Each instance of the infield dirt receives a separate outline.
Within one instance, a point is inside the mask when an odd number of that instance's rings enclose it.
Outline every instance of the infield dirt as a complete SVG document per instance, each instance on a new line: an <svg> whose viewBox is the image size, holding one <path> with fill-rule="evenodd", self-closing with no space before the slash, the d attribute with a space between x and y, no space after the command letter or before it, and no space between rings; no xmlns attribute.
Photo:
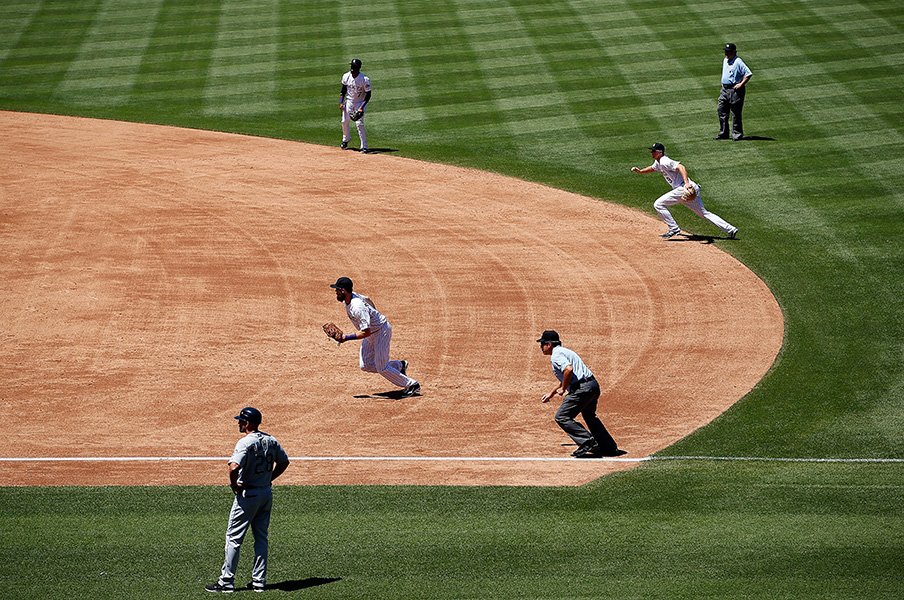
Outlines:
<svg viewBox="0 0 904 600"><path fill-rule="evenodd" d="M5 413L17 418L17 435L2 457L223 457L222 462L0 462L0 472L8 485L223 484L226 459L238 436L232 416L245 404L263 410L263 429L275 434L293 457L567 457L574 448L552 420L556 402L543 406L538 399L555 385L548 361L535 342L542 329L556 329L596 373L603 389L599 414L630 458L649 455L706 424L747 393L770 368L782 344L782 314L769 289L750 270L713 244L686 238L662 241L663 225L650 215L563 191L475 170L425 163L390 154L366 154L307 144L187 129L0 111L0 308L3 314L0 391ZM295 484L578 485L634 463L572 460L565 462L296 461L280 482ZM379 376L358 370L357 343L336 346L319 329L326 320L349 326L329 284L342 275L351 277L393 324L392 358L406 358L424 396L402 399L380 396L393 387Z"/></svg>

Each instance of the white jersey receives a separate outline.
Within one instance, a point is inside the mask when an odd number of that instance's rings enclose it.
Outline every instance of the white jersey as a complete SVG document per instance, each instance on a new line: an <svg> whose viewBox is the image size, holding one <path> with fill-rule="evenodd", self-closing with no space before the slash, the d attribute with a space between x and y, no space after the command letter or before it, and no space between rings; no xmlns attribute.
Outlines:
<svg viewBox="0 0 904 600"><path fill-rule="evenodd" d="M343 75L341 83L347 88L346 99L346 105L352 110L357 110L363 103L367 93L371 91L371 83L368 77L359 72L356 78L350 71Z"/></svg>
<svg viewBox="0 0 904 600"><path fill-rule="evenodd" d="M372 301L368 297L353 292L351 301L346 306L347 315L355 327L358 332L370 328L377 330L387 323L387 319L375 307Z"/></svg>
<svg viewBox="0 0 904 600"><path fill-rule="evenodd" d="M274 463L283 464L289 460L287 455L275 438L264 432L255 431L247 434L238 441L229 462L239 464L239 474L238 481L247 488L267 488L271 485Z"/></svg>
<svg viewBox="0 0 904 600"><path fill-rule="evenodd" d="M650 166L653 170L661 173L668 184L674 189L684 186L685 182L681 174L678 169L680 162L663 155Z"/></svg>

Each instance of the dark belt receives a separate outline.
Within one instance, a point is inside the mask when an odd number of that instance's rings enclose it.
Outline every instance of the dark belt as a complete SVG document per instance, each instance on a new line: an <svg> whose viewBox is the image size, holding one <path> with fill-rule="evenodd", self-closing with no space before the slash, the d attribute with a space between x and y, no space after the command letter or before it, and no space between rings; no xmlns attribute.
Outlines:
<svg viewBox="0 0 904 600"><path fill-rule="evenodd" d="M732 83L734 84L722 84L723 89L728 89L735 88L733 87L737 84Z"/></svg>
<svg viewBox="0 0 904 600"><path fill-rule="evenodd" d="M579 386L592 381L596 381L594 376L591 376L577 381L576 385L578 385Z"/></svg>

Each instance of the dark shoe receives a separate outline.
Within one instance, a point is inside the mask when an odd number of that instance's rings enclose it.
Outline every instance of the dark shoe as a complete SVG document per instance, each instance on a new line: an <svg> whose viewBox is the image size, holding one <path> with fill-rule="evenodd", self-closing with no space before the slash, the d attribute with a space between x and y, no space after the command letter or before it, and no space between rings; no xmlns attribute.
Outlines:
<svg viewBox="0 0 904 600"><path fill-rule="evenodd" d="M600 458L604 456L598 446L590 448L575 454L574 457L579 459L592 458Z"/></svg>
<svg viewBox="0 0 904 600"><path fill-rule="evenodd" d="M344 150L348 148L348 142L346 141L342 141L340 145L340 148Z"/></svg>
<svg viewBox="0 0 904 600"><path fill-rule="evenodd" d="M744 139L744 138L743 134L738 135L732 136L732 140L735 141L740 141Z"/></svg>
<svg viewBox="0 0 904 600"><path fill-rule="evenodd" d="M410 397L420 395L420 385L418 382L414 382L403 390L402 397Z"/></svg>
<svg viewBox="0 0 904 600"><path fill-rule="evenodd" d="M246 589L250 590L254 592L265 592L265 584L260 583L252 581L246 585Z"/></svg>
<svg viewBox="0 0 904 600"><path fill-rule="evenodd" d="M575 457L582 453L592 449L597 449L598 445L595 440L591 440L584 443L579 446L571 455Z"/></svg>
<svg viewBox="0 0 904 600"><path fill-rule="evenodd" d="M681 233L681 230L678 228L674 229L670 229L665 233L660 236L664 239L669 239Z"/></svg>
<svg viewBox="0 0 904 600"><path fill-rule="evenodd" d="M407 375L407 371L409 363L405 360L401 360L401 366L400 371L403 375Z"/></svg>
<svg viewBox="0 0 904 600"><path fill-rule="evenodd" d="M622 456L628 453L627 451L621 449L617 449L611 453L606 453L601 456L608 457L617 457Z"/></svg>
<svg viewBox="0 0 904 600"><path fill-rule="evenodd" d="M370 152L368 148L364 147L366 148L361 148L360 151L363 154L367 154Z"/></svg>
<svg viewBox="0 0 904 600"><path fill-rule="evenodd" d="M217 593L233 593L235 589L233 584L229 584L223 585L218 581L205 587L205 591Z"/></svg>

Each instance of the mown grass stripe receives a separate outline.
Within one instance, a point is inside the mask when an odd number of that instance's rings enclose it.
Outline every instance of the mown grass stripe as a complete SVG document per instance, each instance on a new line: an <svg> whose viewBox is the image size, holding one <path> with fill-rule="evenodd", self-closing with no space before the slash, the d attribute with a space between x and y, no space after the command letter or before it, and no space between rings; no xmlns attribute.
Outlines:
<svg viewBox="0 0 904 600"><path fill-rule="evenodd" d="M70 63L65 76L55 91L56 96L76 104L107 105L119 105L127 101L133 87L163 0L104 0L95 13L95 19L83 42L75 59ZM104 79L106 83L100 84L97 79Z"/></svg>
<svg viewBox="0 0 904 600"><path fill-rule="evenodd" d="M4 17L0 22L0 67L4 63L11 50L16 47L19 40L31 23L41 6L41 2L36 1L22 4L10 4L6 7Z"/></svg>
<svg viewBox="0 0 904 600"><path fill-rule="evenodd" d="M279 23L278 14L272 3L266 0L224 0L221 7L217 29L216 40L208 70L204 92L204 114L220 116L258 114L273 112L277 110L276 95L275 66L278 56Z"/></svg>

